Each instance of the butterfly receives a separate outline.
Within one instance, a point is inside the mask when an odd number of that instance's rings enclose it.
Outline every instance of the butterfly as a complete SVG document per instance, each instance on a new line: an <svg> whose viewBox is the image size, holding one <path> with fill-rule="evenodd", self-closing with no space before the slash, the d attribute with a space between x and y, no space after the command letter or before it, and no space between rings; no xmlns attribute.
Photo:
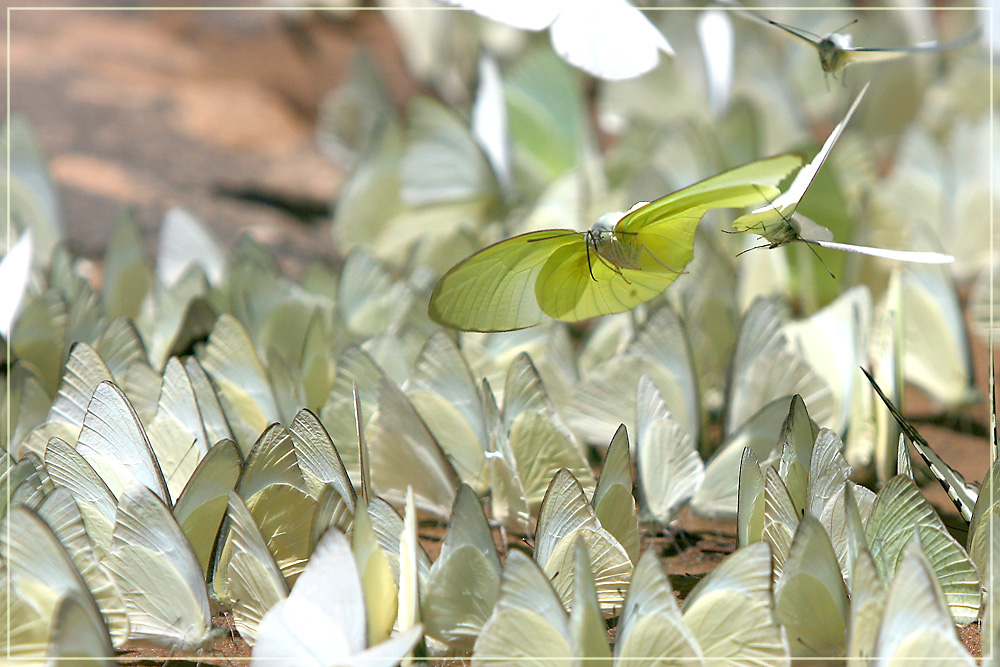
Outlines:
<svg viewBox="0 0 1000 667"><path fill-rule="evenodd" d="M806 30L783 24L752 12L745 13L780 29L813 45L818 52L822 69L826 75L835 77L849 66L857 63L874 62L900 58L913 53L942 51L960 48L974 42L980 37L981 31L978 29L960 38L945 42L929 41L903 47L853 47L851 35L834 32L821 36ZM845 28L857 21L847 24Z"/></svg>
<svg viewBox="0 0 1000 667"><path fill-rule="evenodd" d="M823 247L901 261L937 264L954 262L954 257L942 253L902 251L833 242L830 230L800 215L794 216L795 210L845 128L868 88L867 83L855 99L842 120L833 130L813 160L799 171L788 188L766 206L757 209L736 219L732 228L741 232L753 232L765 238L769 243L765 247L772 249L795 241Z"/></svg>
<svg viewBox="0 0 1000 667"><path fill-rule="evenodd" d="M775 185L802 162L800 157L788 154L751 162L689 186L650 203L640 203L624 214L606 213L586 232L564 229L532 231L489 246L456 265L441 278L430 297L428 315L440 324L458 329L483 332L515 330L541 323L544 314L563 321L577 321L605 314L624 312L658 295L676 279L693 258L695 228L708 209L749 206L777 192Z"/></svg>
<svg viewBox="0 0 1000 667"><path fill-rule="evenodd" d="M629 79L641 75L657 66L660 52L673 56L674 52L667 40L643 12L624 0L597 0L590 2L574 2L570 0L488 2L483 0L444 0L449 4L462 6L488 18L525 30L538 31L549 28L553 48L564 60L596 77L611 80Z"/></svg>

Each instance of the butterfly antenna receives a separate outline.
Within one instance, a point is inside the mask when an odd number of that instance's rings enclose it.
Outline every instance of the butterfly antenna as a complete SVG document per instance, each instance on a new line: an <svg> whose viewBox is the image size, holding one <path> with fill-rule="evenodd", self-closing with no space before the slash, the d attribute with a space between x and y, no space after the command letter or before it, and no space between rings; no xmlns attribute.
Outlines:
<svg viewBox="0 0 1000 667"><path fill-rule="evenodd" d="M851 21L845 24L839 28L828 34L827 37L828 38L832 35L838 33L851 26L859 22L859 18L856 18Z"/></svg>
<svg viewBox="0 0 1000 667"><path fill-rule="evenodd" d="M588 271L592 279L596 282L596 277L594 276L591 258L591 245L596 243L592 237L593 233L592 231L588 231L585 236L586 254L588 267ZM596 253L596 246L595 251Z"/></svg>
<svg viewBox="0 0 1000 667"><path fill-rule="evenodd" d="M819 253L815 250L813 242L806 240L804 241L814 255L821 263L827 271L831 278L836 279L835 275L823 259Z"/></svg>
<svg viewBox="0 0 1000 667"><path fill-rule="evenodd" d="M736 258L744 254L753 250L760 249L766 249L772 247L768 244L764 244L762 245L754 246L737 253Z"/></svg>

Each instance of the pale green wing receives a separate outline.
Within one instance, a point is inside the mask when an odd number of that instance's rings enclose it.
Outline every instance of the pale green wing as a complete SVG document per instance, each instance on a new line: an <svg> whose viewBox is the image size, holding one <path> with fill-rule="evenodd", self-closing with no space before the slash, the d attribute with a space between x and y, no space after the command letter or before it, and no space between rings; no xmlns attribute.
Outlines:
<svg viewBox="0 0 1000 667"><path fill-rule="evenodd" d="M601 471L601 475L591 501L598 519L602 526L607 530L622 544L633 563L638 562L640 542L637 511L633 491L631 460L629 450L627 430L622 423L612 440L607 451Z"/></svg>
<svg viewBox="0 0 1000 667"><path fill-rule="evenodd" d="M775 585L775 616L785 629L791 653L795 658L833 658L845 655L848 596L837 558L826 532L817 519L807 514L802 518L797 529L783 570Z"/></svg>
<svg viewBox="0 0 1000 667"><path fill-rule="evenodd" d="M128 623L121 595L98 558L86 529L81 512L72 496L67 490L60 488L50 494L38 508L38 514L48 525L61 543L92 594L103 616L116 645L124 643L128 635Z"/></svg>
<svg viewBox="0 0 1000 667"><path fill-rule="evenodd" d="M225 262L224 255L217 242L209 233L204 224L185 209L175 207L167 211L160 227L157 247L156 274L166 287L174 286L193 264L199 266L214 285L222 281Z"/></svg>
<svg viewBox="0 0 1000 667"><path fill-rule="evenodd" d="M869 552L865 549L860 552L855 560L850 579L850 613L848 633L848 650L847 654L849 658L869 658L873 655L884 608L887 593L878 573L877 568Z"/></svg>
<svg viewBox="0 0 1000 667"><path fill-rule="evenodd" d="M900 278L903 331L903 365L906 379L921 387L945 407L960 407L978 399L973 380L972 351L955 283L949 267L914 265L907 265Z"/></svg>
<svg viewBox="0 0 1000 667"><path fill-rule="evenodd" d="M524 328L542 322L543 311L536 299L536 281L546 261L559 249L570 246L575 249L586 259L586 246L582 233L570 230L546 230L519 235L492 245L473 255L448 271L437 284L430 298L428 313L433 320L458 329L478 331L503 331Z"/></svg>
<svg viewBox="0 0 1000 667"><path fill-rule="evenodd" d="M53 438L46 447L45 458L46 466L54 482L59 486L67 489L72 494L78 505L89 536L93 541L95 547L102 556L110 549L117 506L117 501L114 495L89 463L79 454L67 444L57 438Z"/></svg>
<svg viewBox="0 0 1000 667"><path fill-rule="evenodd" d="M230 440L221 440L214 445L203 458L182 490L173 510L174 516L189 541L202 567L203 574L207 575L216 536L225 514L228 495L235 487L240 474L240 460L235 444Z"/></svg>
<svg viewBox="0 0 1000 667"><path fill-rule="evenodd" d="M792 154L785 154L752 162L721 173L665 196L631 212L619 221L615 229L624 232L656 231L662 234L658 228L665 225L674 227L674 216L682 216L682 224L689 225L692 217L700 218L709 208L742 207L757 203L777 194L776 186L789 174L802 165L802 157Z"/></svg>
<svg viewBox="0 0 1000 667"><path fill-rule="evenodd" d="M607 641L606 628L599 604L587 541L584 535L578 533L573 542L574 561L573 566L573 596L570 623L571 641L574 656L585 664L606 665L612 656Z"/></svg>
<svg viewBox="0 0 1000 667"><path fill-rule="evenodd" d="M299 468L291 436L281 424L272 424L262 435L246 460L236 490L245 501L274 557L290 585L305 567L312 545L311 523L315 507L315 498L311 496Z"/></svg>
<svg viewBox="0 0 1000 667"><path fill-rule="evenodd" d="M792 345L784 332L781 312L775 302L765 299L757 299L751 305L743 319L733 356L725 422L726 433L730 434L769 402L781 396L798 394L802 396L813 420L824 426L833 415L833 398L828 384Z"/></svg>
<svg viewBox="0 0 1000 667"><path fill-rule="evenodd" d="M701 483L704 475L704 465L698 453L696 444L672 416L654 382L649 376L643 375L638 384L636 403L636 463L644 507L661 524L668 524L684 504L688 502Z"/></svg>
<svg viewBox="0 0 1000 667"><path fill-rule="evenodd" d="M875 657L886 660L889 665L923 665L960 664L972 666L975 662L959 639L947 603L941 593L934 570L921 548L921 539L911 533L902 552L891 583L874 652Z"/></svg>
<svg viewBox="0 0 1000 667"><path fill-rule="evenodd" d="M107 316L112 319L119 317L135 318L152 283L152 276L140 236L137 221L133 214L126 212L120 216L108 242L104 257L104 273L101 287L102 298Z"/></svg>
<svg viewBox="0 0 1000 667"><path fill-rule="evenodd" d="M499 593L501 567L491 533L478 499L468 486L462 485L457 495L450 524L438 558L431 567L422 598L421 611L428 635L445 642L454 650L462 652L470 650L490 615Z"/></svg>
<svg viewBox="0 0 1000 667"><path fill-rule="evenodd" d="M92 625L104 625L100 612L84 580L54 533L39 515L24 506L11 508L0 528L0 555L8 569L10 582L15 583L28 600L48 619L57 613L59 600L67 596L75 596L85 607L85 612Z"/></svg>
<svg viewBox="0 0 1000 667"><path fill-rule="evenodd" d="M325 486L331 485L349 505L350 511L354 511L355 494L353 486L342 460L329 434L317 416L308 409L302 409L296 415L289 429L301 473L310 490L311 495L318 498Z"/></svg>
<svg viewBox="0 0 1000 667"><path fill-rule="evenodd" d="M278 409L267 374L258 357L249 335L239 321L230 315L224 314L218 320L201 357L202 365L218 389L219 398L241 451L248 452L253 442L268 424L279 419Z"/></svg>
<svg viewBox="0 0 1000 667"><path fill-rule="evenodd" d="M163 502L144 486L134 485L126 489L120 501L111 552L105 562L122 593L130 623L130 640L142 644L189 651L203 648L212 641L212 623L208 597L200 565L181 529Z"/></svg>
<svg viewBox="0 0 1000 667"><path fill-rule="evenodd" d="M806 495L806 510L815 517L819 518L828 504L843 488L851 473L851 467L841 453L844 444L833 430L821 429L815 439L810 462Z"/></svg>
<svg viewBox="0 0 1000 667"><path fill-rule="evenodd" d="M603 315L627 311L659 294L678 277L686 264L668 264L668 270L651 260L657 270L638 270L617 268L598 257L592 249L588 251L587 242L580 236L577 243L556 248L547 259L535 279L534 290L538 305L544 313L556 319L567 321L577 321ZM692 225L690 245L693 257L693 229ZM622 243L636 243L636 241L622 237ZM669 239L665 246L675 252Z"/></svg>
<svg viewBox="0 0 1000 667"><path fill-rule="evenodd" d="M261 620L268 610L288 595L288 587L252 516L243 502L235 492L231 492L228 497L227 521L229 542L227 552L228 562L225 572L228 582L228 594L232 603L233 621L238 632L250 642L254 641Z"/></svg>
<svg viewBox="0 0 1000 667"><path fill-rule="evenodd" d="M773 244L783 244L797 239L799 234L790 221L791 216L843 131L868 88L867 83L851 105L840 123L834 128L821 149L813 159L798 172L788 188L766 206L738 218L733 224L733 229L752 232L761 235Z"/></svg>
<svg viewBox="0 0 1000 667"><path fill-rule="evenodd" d="M584 538L591 560L602 613L608 617L619 610L624 599L624 592L633 568L627 552L612 534L601 526L580 485L567 470L562 469L553 478L540 509L536 532L536 544L535 559L552 580L552 585L566 605L573 598L574 542L578 537Z"/></svg>
<svg viewBox="0 0 1000 667"><path fill-rule="evenodd" d="M38 659L47 654L51 631L52 619L36 607L15 582L11 581L9 585L0 587L0 622L8 630L0 634L0 650L7 659ZM0 574L5 582L10 581L7 569L0 561Z"/></svg>
<svg viewBox="0 0 1000 667"><path fill-rule="evenodd" d="M420 506L442 517L448 517L460 480L447 457L404 393L390 380L383 378L378 386L378 410L366 434L371 454L373 480L381 495L399 500L407 486L412 485Z"/></svg>
<svg viewBox="0 0 1000 667"><path fill-rule="evenodd" d="M56 398L53 404L46 421L67 425L64 433L54 432L46 433L41 443L43 449L48 437L57 436L69 442L74 442L82 427L91 398L100 382L113 379L111 373L98 353L90 346L85 343L76 343L71 348ZM42 428L47 430L51 426L43 425Z"/></svg>
<svg viewBox="0 0 1000 667"><path fill-rule="evenodd" d="M964 625L976 619L980 609L980 584L976 569L964 550L948 532L939 516L910 478L899 475L894 477L880 490L865 527L869 547L882 575L888 580L898 566L904 546L909 542L915 529L919 529L919 536L926 556L934 570L956 623Z"/></svg>
<svg viewBox="0 0 1000 667"><path fill-rule="evenodd" d="M661 567L655 550L651 549L643 553L631 578L620 621L617 627L614 656L617 664L623 667L649 667L669 665L701 665L701 650L695 637L682 618L668 580ZM671 658L676 658L677 662L671 662Z"/></svg>
<svg viewBox="0 0 1000 667"><path fill-rule="evenodd" d="M359 496L352 533L352 546L353 554L361 580L364 598L368 643L381 642L389 636L397 615L398 590L389 556L390 551L380 545L367 504L363 495Z"/></svg>
<svg viewBox="0 0 1000 667"><path fill-rule="evenodd" d="M52 637L47 651L49 660L45 667L57 667L61 665L70 664L80 667L111 667L115 664L114 653L107 629L101 621L90 613L87 603L77 596L71 595L61 599L53 621Z"/></svg>
<svg viewBox="0 0 1000 667"><path fill-rule="evenodd" d="M792 541L801 516L781 477L773 467L768 467L765 476L764 501L764 511L762 533L763 540L771 545L774 577L777 581L781 574L790 550Z"/></svg>
<svg viewBox="0 0 1000 667"><path fill-rule="evenodd" d="M155 493L166 503L170 504L170 496L160 468L138 417L124 393L112 382L104 381L98 385L88 406L82 429L76 445L77 452L86 459L117 497L133 482L141 483Z"/></svg>
<svg viewBox="0 0 1000 667"><path fill-rule="evenodd" d="M690 592L683 606L683 619L697 639L706 662L725 659L732 664L743 665L759 664L788 665L788 649L780 628L773 618L771 586L771 559L769 546L763 541L739 549L728 557Z"/></svg>
<svg viewBox="0 0 1000 667"><path fill-rule="evenodd" d="M994 516L1000 518L1000 463L994 461L984 479L983 484L976 501L969 527L967 547L970 556L985 581L990 570L989 550L994 538L990 531ZM996 553L998 558L997 564L1000 564L1000 553Z"/></svg>
<svg viewBox="0 0 1000 667"><path fill-rule="evenodd" d="M559 470L551 480L540 508L536 530L535 551L535 559L543 569L547 568L548 563L561 539L573 531L583 527L594 531L601 528L593 509L587 501L585 493L577 480L566 470Z"/></svg>
<svg viewBox="0 0 1000 667"><path fill-rule="evenodd" d="M578 481L589 489L594 483L592 471L585 457L569 434L554 423L553 418L543 413L524 411L513 420L507 440L509 453L513 460L508 462L516 472L523 490L524 500L531 511L539 505L554 474L561 469L569 470Z"/></svg>
<svg viewBox="0 0 1000 667"><path fill-rule="evenodd" d="M311 541L314 546L329 527L334 526L349 536L352 531L356 501L353 497L350 501L346 500L334 486L328 484L320 492L316 500L315 510L313 515L311 531Z"/></svg>
<svg viewBox="0 0 1000 667"><path fill-rule="evenodd" d="M507 665L514 666L550 667L556 659L569 659L571 652L571 635L568 618L560 600L537 564L520 551L513 550L509 553L503 572L500 595L492 614L476 641L473 651L473 665L479 667Z"/></svg>
<svg viewBox="0 0 1000 667"><path fill-rule="evenodd" d="M487 441L485 421L482 412L482 401L468 365L454 342L444 331L438 331L430 337L424 345L404 387L407 396L452 463L463 482L483 487L482 476L484 446Z"/></svg>
<svg viewBox="0 0 1000 667"><path fill-rule="evenodd" d="M148 423L147 432L151 445L162 470L172 497L178 497L200 460L207 452L212 443L206 436L194 390L183 365L175 356L168 360L164 373L155 417Z"/></svg>
<svg viewBox="0 0 1000 667"><path fill-rule="evenodd" d="M744 448L740 466L737 505L737 546L744 546L761 540L763 536L764 506L764 496L765 480L760 468L760 463L750 448Z"/></svg>
<svg viewBox="0 0 1000 667"><path fill-rule="evenodd" d="M985 537L988 541L988 545L984 545L984 562L980 567L985 593L984 600L985 608L981 626L982 648L982 655L991 657L993 666L997 664L997 651L1000 646L1000 612L998 608L1000 604L1000 518L991 514L987 520L987 525L982 532L986 533Z"/></svg>
<svg viewBox="0 0 1000 667"><path fill-rule="evenodd" d="M418 543L417 530L417 511L412 488L408 486L405 497L403 527L399 537L399 547L398 556L399 560L398 599L396 629L404 631L417 627L421 620L420 595L421 588L418 567L418 552L421 548Z"/></svg>
<svg viewBox="0 0 1000 667"><path fill-rule="evenodd" d="M643 374L651 377L665 403L671 406L671 415L693 442L698 442L700 427L700 410L697 384L687 330L677 312L667 302L655 307L622 352L617 352L594 368L584 372L583 379L576 385L571 402L567 409L567 418L575 431L592 444L602 448L611 438L620 424L624 422L633 436L638 436L635 425L637 385Z"/></svg>

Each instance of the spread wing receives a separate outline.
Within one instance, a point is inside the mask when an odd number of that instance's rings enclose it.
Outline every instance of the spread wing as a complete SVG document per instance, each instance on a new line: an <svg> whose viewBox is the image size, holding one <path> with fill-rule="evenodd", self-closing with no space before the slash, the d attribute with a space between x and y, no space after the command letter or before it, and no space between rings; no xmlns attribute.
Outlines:
<svg viewBox="0 0 1000 667"><path fill-rule="evenodd" d="M441 278L431 295L428 312L432 319L443 325L463 330L488 332L514 330L538 324L543 319L543 312L535 298L536 280L543 266L552 255L561 249L570 248L586 260L586 242L582 233L570 230L546 230L522 234L489 246L456 265ZM584 274L589 281L590 277L584 264Z"/></svg>

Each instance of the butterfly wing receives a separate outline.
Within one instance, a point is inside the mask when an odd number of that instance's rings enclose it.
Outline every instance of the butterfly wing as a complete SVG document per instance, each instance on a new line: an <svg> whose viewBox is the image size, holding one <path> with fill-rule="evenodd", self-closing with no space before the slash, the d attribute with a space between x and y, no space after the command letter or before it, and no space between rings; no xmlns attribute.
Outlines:
<svg viewBox="0 0 1000 667"><path fill-rule="evenodd" d="M577 321L601 315L627 311L659 294L679 276L684 265L677 262L666 266L680 266L676 271L666 271L657 264L658 271L645 271L617 268L602 260L592 251L588 253L585 242L565 246L556 250L544 264L535 281L535 294L538 305L545 314L564 321ZM693 257L693 228L690 235L691 255ZM661 242L657 247L673 248Z"/></svg>
<svg viewBox="0 0 1000 667"><path fill-rule="evenodd" d="M748 206L777 192L774 187L783 177L801 164L801 157L794 155L783 155L750 163L719 174L633 210L615 225L616 239L635 263L635 268L619 268L601 260L582 243L568 244L555 250L542 267L535 283L536 298L543 312L557 319L572 321L629 310L659 294L679 276L693 257L695 231L702 216L711 208Z"/></svg>
<svg viewBox="0 0 1000 667"><path fill-rule="evenodd" d="M569 230L545 230L519 235L492 245L473 255L450 270L437 284L431 296L428 310L430 317L439 323L459 329L485 332L515 330L538 324L542 320L543 309L530 293L536 288L536 280L547 260L563 247L576 246L576 253L586 261L585 241L581 233ZM591 279L583 266L586 278Z"/></svg>
<svg viewBox="0 0 1000 667"><path fill-rule="evenodd" d="M802 168L796 175L789 188L766 206L755 210L738 218L733 224L733 229L740 231L751 231L761 235L773 244L783 244L798 238L798 233L788 220L796 208L849 121L868 88L867 83L856 98L840 123L834 128L821 149L809 164Z"/></svg>
<svg viewBox="0 0 1000 667"><path fill-rule="evenodd" d="M981 35L981 27L964 36L957 39L945 42L933 41L924 42L902 47L852 47L839 49L838 69L842 69L852 64L874 62L899 58L915 53L944 51L960 48L977 41Z"/></svg>

